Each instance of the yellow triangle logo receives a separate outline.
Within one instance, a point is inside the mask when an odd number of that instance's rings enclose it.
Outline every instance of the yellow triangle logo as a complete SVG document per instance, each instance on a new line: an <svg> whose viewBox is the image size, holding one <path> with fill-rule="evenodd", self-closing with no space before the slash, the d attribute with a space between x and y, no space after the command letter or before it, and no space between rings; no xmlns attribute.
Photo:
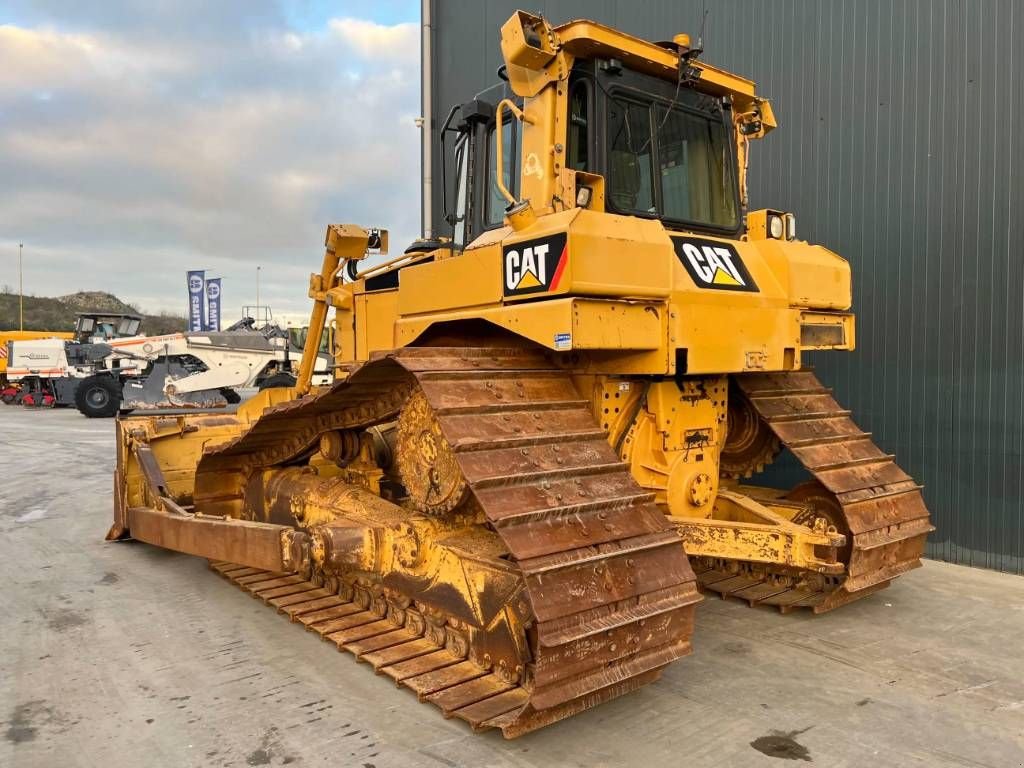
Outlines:
<svg viewBox="0 0 1024 768"><path fill-rule="evenodd" d="M516 287L516 290L541 286L541 284L535 275L531 272L527 271L523 275Z"/></svg>
<svg viewBox="0 0 1024 768"><path fill-rule="evenodd" d="M716 268L716 272L711 283L722 285L743 286L740 282L720 268Z"/></svg>

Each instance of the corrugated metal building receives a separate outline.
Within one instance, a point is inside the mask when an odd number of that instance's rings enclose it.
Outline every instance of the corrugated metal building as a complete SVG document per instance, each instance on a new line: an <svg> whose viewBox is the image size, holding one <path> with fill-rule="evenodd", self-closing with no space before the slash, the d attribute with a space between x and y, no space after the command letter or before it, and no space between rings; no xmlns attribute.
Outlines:
<svg viewBox="0 0 1024 768"><path fill-rule="evenodd" d="M931 557L1024 574L1024 321L1024 142L1018 134L1024 122L1024 6L1015 0L905 0L885 3L874 0L713 0L536 0L529 6L556 23L586 16L648 39L660 40L684 30L697 39L704 5L708 10L704 34L705 60L756 80L759 92L771 98L780 128L753 147L750 176L752 208L773 207L796 212L801 237L836 250L852 263L859 338L856 353L819 354L813 362L820 375L885 450L896 454L902 466L923 484L937 530L928 546ZM519 4L511 0L432 0L432 106L435 131L450 106L497 82L498 29ZM433 219L440 222L440 191L434 184Z"/></svg>

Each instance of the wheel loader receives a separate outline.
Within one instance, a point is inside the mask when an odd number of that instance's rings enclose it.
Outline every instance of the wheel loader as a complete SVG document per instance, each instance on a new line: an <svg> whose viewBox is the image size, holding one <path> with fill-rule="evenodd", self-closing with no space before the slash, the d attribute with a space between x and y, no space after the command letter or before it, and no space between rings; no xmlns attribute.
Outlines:
<svg viewBox="0 0 1024 768"><path fill-rule="evenodd" d="M517 11L501 28L504 85L454 109L441 134L455 153L452 241L418 244L393 260L363 269L364 258L387 251L387 231L330 225L321 269L310 278L310 331L295 388L264 391L229 415L129 416L118 421L113 539L131 538L209 559L212 569L291 620L476 729L497 728L510 739L654 682L668 664L690 653L694 614L702 590L759 605L821 613L871 594L918 565L931 526L920 488L852 420L802 362L805 351L854 349L850 265L836 254L798 239L790 212L747 209L746 173L749 144L775 128L773 110L750 81L706 63L684 34L666 43L649 43L587 20L553 26L540 16ZM807 481L790 490L760 486L755 476L785 448L806 468ZM332 386L310 386L318 336L333 313L338 366Z"/></svg>

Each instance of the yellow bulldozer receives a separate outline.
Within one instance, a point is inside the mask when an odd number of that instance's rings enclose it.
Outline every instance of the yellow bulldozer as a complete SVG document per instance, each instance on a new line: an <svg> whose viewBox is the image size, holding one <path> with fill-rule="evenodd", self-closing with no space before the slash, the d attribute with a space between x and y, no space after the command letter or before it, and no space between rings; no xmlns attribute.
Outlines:
<svg viewBox="0 0 1024 768"><path fill-rule="evenodd" d="M484 94L452 110L441 138L454 134L452 241L417 244L397 258L362 269L365 257L387 253L387 231L330 225L321 270L310 277L311 329L295 388L262 391L231 414L128 416L118 420L113 539L131 538L207 558L215 572L475 729L497 728L510 738L570 716L657 679L666 665L690 652L695 607L703 590L755 604L823 612L875 592L918 564L931 527L920 489L802 366L803 352L854 348L850 268L836 253L797 239L793 214L747 208L748 145L776 127L772 109L750 81L708 64L684 34L667 43L649 43L587 20L553 26L541 17L518 11L501 28L503 92L491 104ZM749 482L785 448L807 469L808 481L786 491ZM315 389L310 379L319 337L334 311L336 383Z"/></svg>

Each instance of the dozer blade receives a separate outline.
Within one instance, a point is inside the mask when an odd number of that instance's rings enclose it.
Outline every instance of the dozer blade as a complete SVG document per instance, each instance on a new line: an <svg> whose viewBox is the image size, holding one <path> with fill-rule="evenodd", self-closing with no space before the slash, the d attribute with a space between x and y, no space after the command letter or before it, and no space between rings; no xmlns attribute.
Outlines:
<svg viewBox="0 0 1024 768"><path fill-rule="evenodd" d="M695 605L700 599L679 535L618 458L569 376L537 353L518 349L406 348L368 362L330 389L267 409L242 435L205 451L197 469L193 502L197 520L244 518L266 488L251 486L276 472L287 473L319 446L322 434L339 430L360 430L399 419L399 466L413 454L432 463L420 473L401 473L412 497L429 499L429 516L393 506L399 520L429 527L448 514L481 521L441 540L420 537L409 549L402 542L373 551L358 542L386 541L394 530L365 516L338 535L345 557L363 562L359 570L323 569L302 577L249 562L213 562L214 569L301 624L476 729L499 728L508 739L559 720L652 682L671 661L689 653ZM275 481L284 496L274 509L291 509L289 499L338 499L338 481L312 473ZM419 557L429 562L439 548L456 567L426 573L416 570ZM512 585L500 592L490 580L466 575L494 573ZM477 623L467 605L484 606L492 619ZM478 543L484 540L499 543L500 554Z"/></svg>
<svg viewBox="0 0 1024 768"><path fill-rule="evenodd" d="M934 530L918 484L872 442L869 433L862 432L810 370L790 373L748 374L736 376L734 380L764 422L811 474L815 481L798 487L785 498L810 504L814 513L823 513L848 540L841 556L847 570L843 576L790 585L771 578L770 572L731 574L704 562L697 567L699 580L706 589L757 603L776 605L783 610L806 607L820 614L886 587L892 579L919 566L928 534Z"/></svg>
<svg viewBox="0 0 1024 768"><path fill-rule="evenodd" d="M203 390L195 392L180 393L170 396L165 391L165 387L168 382L189 376L189 372L180 362L166 357L161 357L153 362L147 374L143 377L126 379L122 391L121 410L192 408L216 408L225 407L228 403L219 390Z"/></svg>

